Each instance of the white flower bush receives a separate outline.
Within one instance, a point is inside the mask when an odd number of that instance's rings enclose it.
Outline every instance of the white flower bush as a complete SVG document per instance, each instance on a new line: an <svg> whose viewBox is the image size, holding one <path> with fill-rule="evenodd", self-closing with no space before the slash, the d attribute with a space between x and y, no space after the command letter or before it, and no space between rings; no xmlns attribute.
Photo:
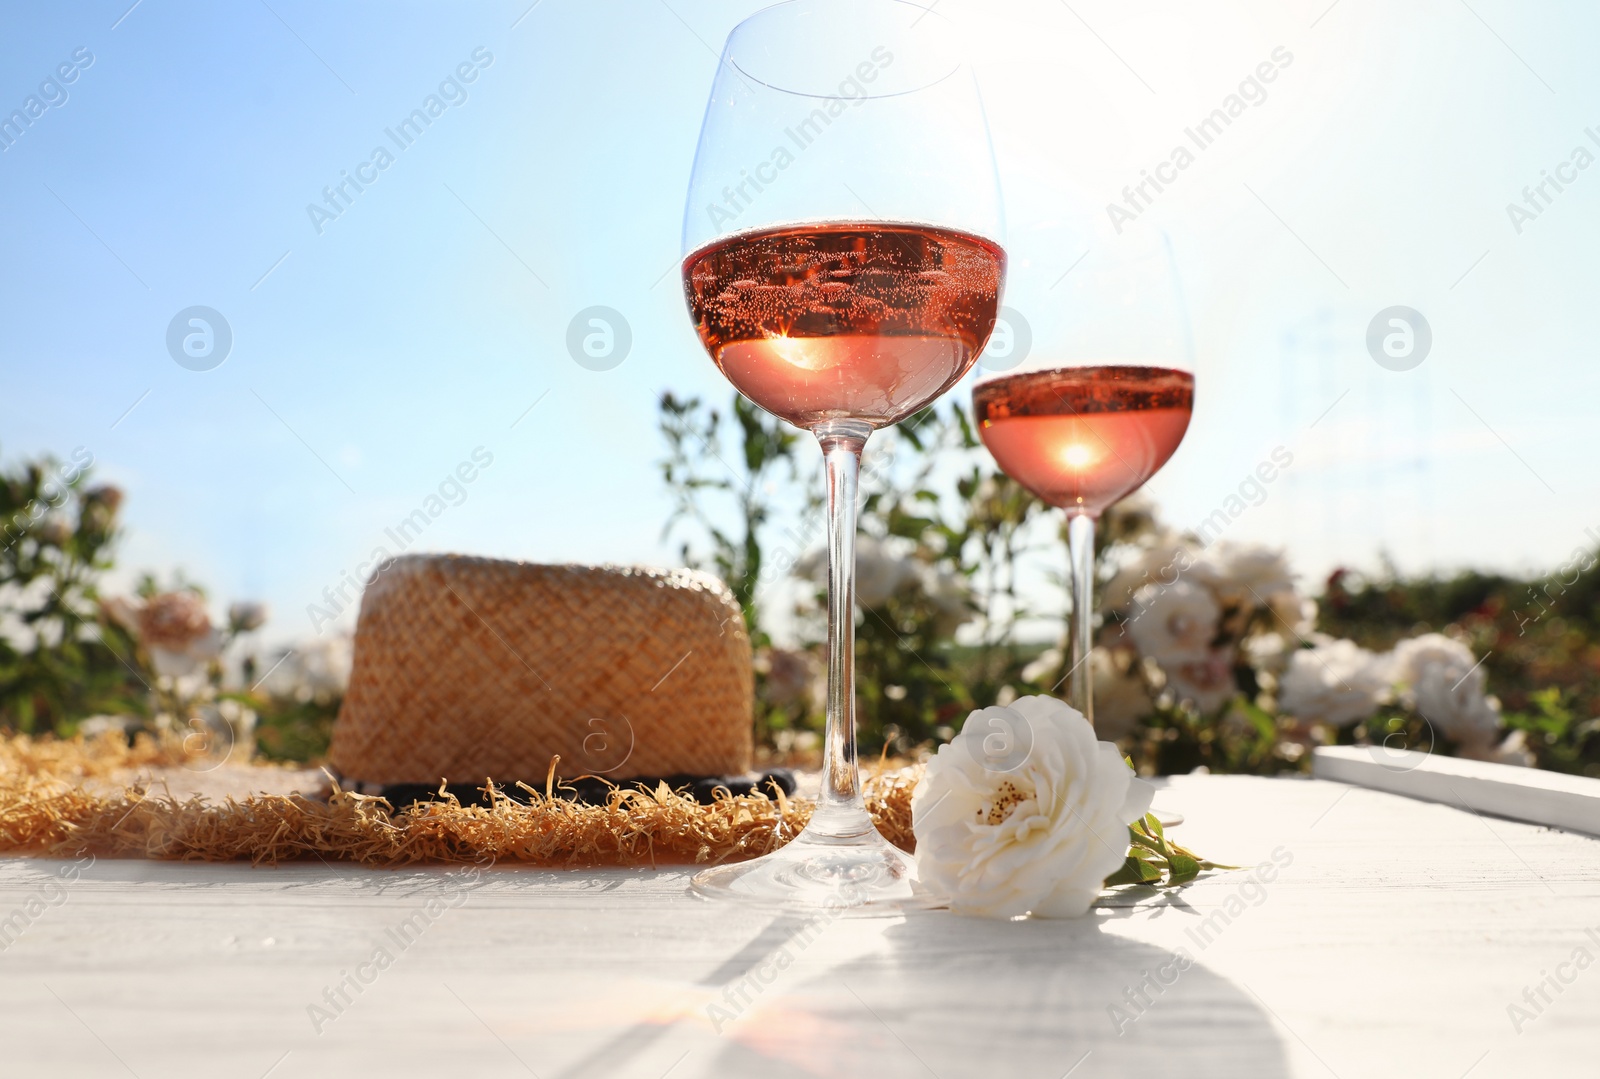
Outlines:
<svg viewBox="0 0 1600 1079"><path fill-rule="evenodd" d="M1483 670L1466 645L1442 634L1430 633L1398 643L1391 655L1392 677L1402 701L1426 719L1435 729L1467 749L1486 751L1501 735L1501 719L1498 701L1485 695Z"/></svg>
<svg viewBox="0 0 1600 1079"><path fill-rule="evenodd" d="M1147 526L1121 528L1111 560L1114 569L1101 592L1108 620L1093 655L1097 728L1118 740L1139 733L1142 721L1176 707L1195 717L1221 717L1243 731L1263 716L1273 722L1286 760L1384 712L1384 723L1425 721L1463 756L1521 765L1533 761L1520 733L1505 737L1498 702L1486 693L1483 671L1466 645L1434 632L1401 642L1391 652L1373 653L1351 641L1316 634L1317 604L1301 592L1284 551L1223 540L1204 546L1195 537L1159 527L1153 520ZM1051 650L1023 671L1024 679L1038 685L1059 671L1060 650ZM1254 683L1255 694L1241 699L1238 687Z"/></svg>
<svg viewBox="0 0 1600 1079"><path fill-rule="evenodd" d="M1005 919L1031 913L1039 917L1073 917L1085 914L1101 891L1104 880L1122 866L1128 846L1128 825L1147 813L1154 788L1136 778L1113 743L1099 740L1082 713L1053 698L1033 696L970 713L960 733L931 759L911 799L918 875L926 887L948 896L952 912ZM1013 759L1017 741L1026 745L1026 752ZM1010 734L996 745L997 730Z"/></svg>
<svg viewBox="0 0 1600 1079"><path fill-rule="evenodd" d="M1299 769L1311 747L1331 743L1397 742L1433 752L1430 725L1443 752L1522 765L1534 759L1520 734L1506 736L1497 700L1485 693L1485 676L1470 650L1448 636L1427 633L1381 654L1317 632L1318 604L1305 594L1283 549L1220 539L1205 545L1194 535L1163 527L1146 506L1133 504L1102 524L1102 622L1087 663L1094 682L1094 729L1101 738L1123 743L1142 769L1187 770L1202 764L1230 769ZM951 572L936 577L929 565L889 541L862 538L862 606L883 602L892 594L935 599L953 622L970 617L968 585ZM1013 681L1056 693L1064 671L1063 646L1048 649L1020 669ZM992 690L1001 705L1011 704L1017 687L1003 683Z"/></svg>
<svg viewBox="0 0 1600 1079"><path fill-rule="evenodd" d="M1390 695L1389 658L1371 652L1346 639L1325 638L1310 649L1299 649L1290 653L1286 670L1281 679L1278 701L1280 710L1303 721L1338 727L1371 717Z"/></svg>
<svg viewBox="0 0 1600 1079"><path fill-rule="evenodd" d="M1204 550L1190 541L1169 536L1159 540L1119 574L1125 586L1136 580L1146 582L1127 593L1121 607L1126 637L1140 656L1153 660L1160 674L1158 681L1176 703L1186 704L1202 714L1216 713L1236 697L1237 689L1234 673L1243 646L1248 657L1251 640L1264 634L1263 625L1277 621L1297 633L1314 615L1314 606L1297 592L1288 563L1282 552L1262 547L1221 543Z"/></svg>
<svg viewBox="0 0 1600 1079"><path fill-rule="evenodd" d="M1421 717L1434 732L1450 740L1462 756L1500 763L1527 766L1534 762L1520 730L1505 738L1498 700L1486 694L1483 670L1467 646L1443 634L1429 633L1399 642L1389 653L1372 653L1347 640L1319 636L1313 648L1292 651L1280 682L1277 703L1281 713L1303 724L1319 723L1338 728L1368 719L1385 706L1393 705ZM1417 748L1432 749L1432 738Z"/></svg>
<svg viewBox="0 0 1600 1079"><path fill-rule="evenodd" d="M1204 547L1193 537L1158 529L1121 562L1103 592L1105 610L1122 625L1121 641L1111 641L1119 652L1117 669L1139 670L1125 652L1151 662L1142 668L1151 674L1150 694L1207 716L1219 712L1238 696L1236 670L1243 664L1257 671L1256 682L1271 686L1288 665L1289 637L1298 638L1313 628L1316 604L1301 593L1284 552L1269 547L1220 541Z"/></svg>

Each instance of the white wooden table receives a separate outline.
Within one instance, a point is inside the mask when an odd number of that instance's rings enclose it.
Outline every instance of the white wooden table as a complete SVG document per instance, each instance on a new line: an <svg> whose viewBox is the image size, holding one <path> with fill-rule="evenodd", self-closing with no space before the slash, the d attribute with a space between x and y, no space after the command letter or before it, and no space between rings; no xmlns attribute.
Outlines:
<svg viewBox="0 0 1600 1079"><path fill-rule="evenodd" d="M893 919L837 919L807 943L792 920L690 898L686 871L486 871L476 881L444 871L378 871L299 864L276 869L100 860L62 884L62 863L0 859L0 944L13 911L23 911L21 933L0 952L0 1076L264 1077L351 1075L474 1077L912 1076L1050 1079L1145 1075L1483 1078L1600 1075L1600 840L1325 781L1185 777L1160 797L1189 817L1174 835L1207 855L1244 864L1293 859L1270 884L1252 885L1243 873L1214 876L1168 898L1120 899L1076 922L990 923L934 912ZM1174 979L1134 1009L1144 975ZM1594 959L1585 969L1567 965L1578 948Z"/></svg>

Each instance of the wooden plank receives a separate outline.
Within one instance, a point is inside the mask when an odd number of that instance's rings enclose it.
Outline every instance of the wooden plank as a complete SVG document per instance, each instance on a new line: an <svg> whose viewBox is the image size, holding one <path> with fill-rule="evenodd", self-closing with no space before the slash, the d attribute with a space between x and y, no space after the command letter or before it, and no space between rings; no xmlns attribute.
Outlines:
<svg viewBox="0 0 1600 1079"><path fill-rule="evenodd" d="M1380 747L1317 747L1313 753L1314 776L1511 819L1600 836L1600 780L1536 769Z"/></svg>

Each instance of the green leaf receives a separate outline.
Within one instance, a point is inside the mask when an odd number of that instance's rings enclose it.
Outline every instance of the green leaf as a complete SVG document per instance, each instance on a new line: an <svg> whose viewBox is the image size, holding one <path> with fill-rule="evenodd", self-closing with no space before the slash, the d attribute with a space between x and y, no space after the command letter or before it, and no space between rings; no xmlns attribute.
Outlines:
<svg viewBox="0 0 1600 1079"><path fill-rule="evenodd" d="M1141 836L1151 848L1164 855L1170 855L1172 849L1164 834L1164 830L1154 814L1147 813L1143 819L1130 826L1130 833L1137 843Z"/></svg>
<svg viewBox="0 0 1600 1079"><path fill-rule="evenodd" d="M1164 830L1158 818L1152 813L1147 813L1142 820L1145 831L1165 847L1165 841Z"/></svg>
<svg viewBox="0 0 1600 1079"><path fill-rule="evenodd" d="M1179 885L1195 879L1201 870L1201 865L1199 861L1187 855L1175 852L1168 860L1169 871L1168 880L1168 885Z"/></svg>
<svg viewBox="0 0 1600 1079"><path fill-rule="evenodd" d="M1110 888L1131 884L1141 883L1141 875L1139 863L1131 857L1126 859L1123 865L1116 871L1104 880L1103 887Z"/></svg>
<svg viewBox="0 0 1600 1079"><path fill-rule="evenodd" d="M1147 884L1160 881L1161 871L1148 863L1130 855L1119 870L1106 879L1104 884L1107 888L1130 884Z"/></svg>

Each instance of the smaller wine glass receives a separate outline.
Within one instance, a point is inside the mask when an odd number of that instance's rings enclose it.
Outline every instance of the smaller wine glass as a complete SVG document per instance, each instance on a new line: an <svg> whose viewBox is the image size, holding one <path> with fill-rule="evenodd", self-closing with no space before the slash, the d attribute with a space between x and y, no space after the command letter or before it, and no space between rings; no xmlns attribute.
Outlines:
<svg viewBox="0 0 1600 1079"><path fill-rule="evenodd" d="M1067 656L1068 702L1093 722L1093 694L1090 658L1094 629L1095 526L1105 509L1140 488L1174 454L1189 425L1194 393L1193 346L1170 242L1163 232L1097 236L1093 247L1062 281L1058 318L1034 326L1032 351L1009 370L982 370L973 392L974 417L984 444L1004 472L1065 515L1069 551L1072 612Z"/></svg>

